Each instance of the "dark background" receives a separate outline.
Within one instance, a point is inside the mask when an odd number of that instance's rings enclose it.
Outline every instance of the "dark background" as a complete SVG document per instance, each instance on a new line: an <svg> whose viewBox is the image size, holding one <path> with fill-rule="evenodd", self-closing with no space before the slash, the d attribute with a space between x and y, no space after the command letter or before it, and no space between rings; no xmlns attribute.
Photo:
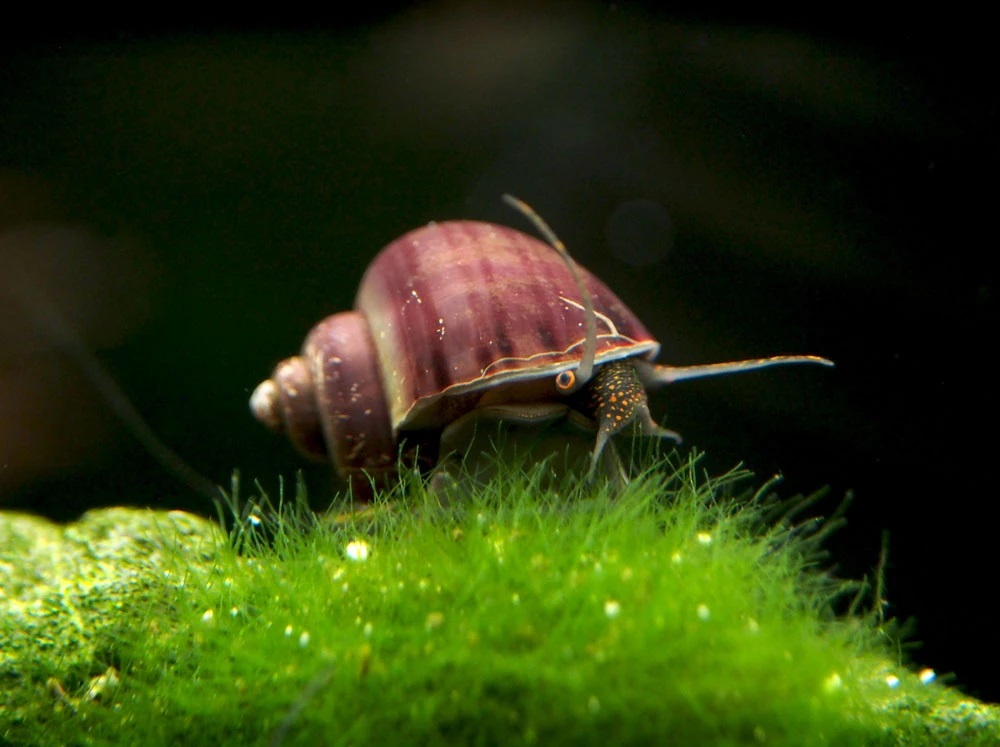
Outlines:
<svg viewBox="0 0 1000 747"><path fill-rule="evenodd" d="M292 449L251 421L246 404L250 391L323 315L349 307L365 263L389 240L432 219L475 218L526 227L498 198L509 191L534 204L579 259L616 289L664 343L663 359L679 365L789 352L828 355L837 369L791 368L679 385L652 398L653 414L706 454L705 469L718 473L742 461L762 479L781 470L786 496L829 486L828 512L848 489L856 494L847 525L828 545L842 575L860 577L877 563L882 529L890 530L889 614L918 620L916 662L954 675L966 692L1000 702L996 677L997 499L992 478L998 396L985 362L996 342L996 87L982 23L903 17L884 29L856 19L670 16L630 4L490 5L465 3L392 8L309 28L99 26L6 32L0 56L0 357L0 506L67 519L93 505L126 503L211 511L205 499L174 479L126 432L71 358L49 304L106 367L159 436L209 479L225 485L233 468L271 488L302 465ZM324 469L307 472L314 496L330 489Z"/></svg>

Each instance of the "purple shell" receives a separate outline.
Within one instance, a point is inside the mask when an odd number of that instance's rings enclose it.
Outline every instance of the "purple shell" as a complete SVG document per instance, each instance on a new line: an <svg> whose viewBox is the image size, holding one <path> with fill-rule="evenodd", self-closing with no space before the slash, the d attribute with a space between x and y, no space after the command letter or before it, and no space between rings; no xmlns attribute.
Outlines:
<svg viewBox="0 0 1000 747"><path fill-rule="evenodd" d="M360 284L355 308L365 314L377 349L393 430L441 426L482 400L533 401L556 397L553 379L558 372L576 367L581 359L585 330L585 317L576 284L557 250L519 231L489 223L454 221L428 225L410 232L388 245L373 259ZM597 363L632 356L655 358L660 346L641 322L603 282L580 267L597 315Z"/></svg>

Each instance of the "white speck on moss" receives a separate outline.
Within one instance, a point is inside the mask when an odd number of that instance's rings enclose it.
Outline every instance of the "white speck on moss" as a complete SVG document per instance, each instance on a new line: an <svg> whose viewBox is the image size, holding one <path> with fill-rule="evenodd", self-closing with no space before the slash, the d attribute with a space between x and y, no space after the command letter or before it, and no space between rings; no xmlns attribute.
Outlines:
<svg viewBox="0 0 1000 747"><path fill-rule="evenodd" d="M248 522L255 527L259 527L263 522L260 516L255 513L251 513L248 517Z"/></svg>
<svg viewBox="0 0 1000 747"><path fill-rule="evenodd" d="M91 679L87 690L84 695L85 700L93 701L101 699L105 694L114 690L119 686L120 682L117 669L113 667L109 667L104 673Z"/></svg>
<svg viewBox="0 0 1000 747"><path fill-rule="evenodd" d="M366 638L370 638L373 631L373 623L369 621L364 624L363 630L363 634Z"/></svg>
<svg viewBox="0 0 1000 747"><path fill-rule="evenodd" d="M304 631L299 635L298 643L301 648L304 648L308 646L310 642L310 635L308 631Z"/></svg>
<svg viewBox="0 0 1000 747"><path fill-rule="evenodd" d="M707 532L698 532L696 536L699 544L704 545L708 545L712 544L713 539L711 534Z"/></svg>
<svg viewBox="0 0 1000 747"><path fill-rule="evenodd" d="M619 616L621 612L621 606L619 602L612 599L610 599L604 602L604 613L607 618L613 619Z"/></svg>
<svg viewBox="0 0 1000 747"><path fill-rule="evenodd" d="M841 677L838 673L834 672L825 679L823 683L823 688L825 692L832 693L840 690L843 686L843 681Z"/></svg>
<svg viewBox="0 0 1000 747"><path fill-rule="evenodd" d="M239 612L239 608L235 606L231 608L230 612L230 616L234 618L238 616Z"/></svg>
<svg viewBox="0 0 1000 747"><path fill-rule="evenodd" d="M443 613L439 611L433 611L427 615L425 622L425 626L428 631L438 628L443 625L445 617Z"/></svg>
<svg viewBox="0 0 1000 747"><path fill-rule="evenodd" d="M293 633L293 627L291 624L287 624L284 630L284 633L285 637L290 637Z"/></svg>
<svg viewBox="0 0 1000 747"><path fill-rule="evenodd" d="M921 683L925 685L929 684L935 680L936 676L935 671L931 668L923 668L919 673L919 678Z"/></svg>
<svg viewBox="0 0 1000 747"><path fill-rule="evenodd" d="M711 616L710 610L708 606L704 604L700 604L697 608L696 613L699 619L703 621L709 620Z"/></svg>
<svg viewBox="0 0 1000 747"><path fill-rule="evenodd" d="M679 565L682 561L682 555L679 551L675 552L671 555L671 562L675 565Z"/></svg>
<svg viewBox="0 0 1000 747"><path fill-rule="evenodd" d="M885 681L888 687L895 689L901 683L898 677L892 674L890 674L885 677Z"/></svg>
<svg viewBox="0 0 1000 747"><path fill-rule="evenodd" d="M345 551L346 556L350 559L359 562L367 561L369 554L369 546L364 540L355 540L347 544Z"/></svg>
<svg viewBox="0 0 1000 747"><path fill-rule="evenodd" d="M201 619L203 623L211 623L214 619L214 609L209 609L204 612Z"/></svg>
<svg viewBox="0 0 1000 747"><path fill-rule="evenodd" d="M748 631L754 634L758 633L760 630L760 626L758 622L755 618L751 617L747 619L747 627Z"/></svg>

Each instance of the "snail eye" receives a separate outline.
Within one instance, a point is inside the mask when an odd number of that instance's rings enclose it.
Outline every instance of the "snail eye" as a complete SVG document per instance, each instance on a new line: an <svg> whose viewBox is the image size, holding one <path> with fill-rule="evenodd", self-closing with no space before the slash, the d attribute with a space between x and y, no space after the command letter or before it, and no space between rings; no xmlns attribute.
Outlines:
<svg viewBox="0 0 1000 747"><path fill-rule="evenodd" d="M572 371L568 370L559 373L555 379L555 386L561 391L565 392L571 389L576 382L576 374Z"/></svg>

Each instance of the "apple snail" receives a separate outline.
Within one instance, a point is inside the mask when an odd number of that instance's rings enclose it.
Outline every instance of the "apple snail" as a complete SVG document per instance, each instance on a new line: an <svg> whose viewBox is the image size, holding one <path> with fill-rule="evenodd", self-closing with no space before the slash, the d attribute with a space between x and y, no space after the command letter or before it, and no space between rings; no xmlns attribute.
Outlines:
<svg viewBox="0 0 1000 747"><path fill-rule="evenodd" d="M705 365L675 366L654 363L661 346L638 318L601 280L576 263L544 221L527 204L507 195L504 200L525 213L549 244L506 226L461 220L427 224L398 238L377 254L363 275L353 309L326 317L309 332L300 354L278 363L271 376L256 388L249 403L255 417L273 430L285 433L303 454L333 462L341 477L383 485L394 476L403 454L419 454L424 466L435 463L440 443L447 432L483 416L515 423L542 421L570 413L593 426L592 475L611 436L631 425L643 434L680 440L679 435L656 424L648 411L647 390L678 381L795 363L834 365L828 359L807 355L787 355Z"/></svg>

